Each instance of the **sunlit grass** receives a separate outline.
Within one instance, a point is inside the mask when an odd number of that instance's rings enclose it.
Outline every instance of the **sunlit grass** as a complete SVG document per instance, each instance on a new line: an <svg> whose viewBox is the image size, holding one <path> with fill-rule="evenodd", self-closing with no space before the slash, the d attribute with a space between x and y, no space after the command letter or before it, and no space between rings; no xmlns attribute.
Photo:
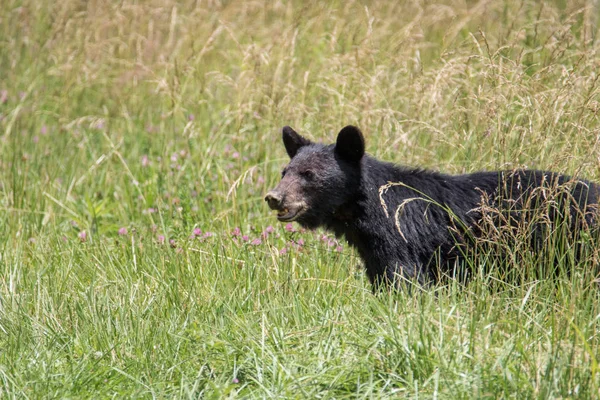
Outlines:
<svg viewBox="0 0 600 400"><path fill-rule="evenodd" d="M299 2L193 1L99 2L7 0L0 4L0 397L145 397L282 397L593 398L599 395L598 294L594 280L595 253L551 280L536 273L549 262L517 246L505 257L511 267L523 269L518 282L501 282L488 268L498 260L482 256L470 265L476 277L465 286L453 281L428 291L373 295L356 254L345 244L326 235L277 224L261 198L278 179L286 158L279 132L287 124L314 140L331 141L342 126L355 123L365 132L368 152L383 159L454 173L517 167L549 169L600 181L598 141L598 9L590 2ZM574 264L558 235L551 249L566 253L564 267Z"/></svg>

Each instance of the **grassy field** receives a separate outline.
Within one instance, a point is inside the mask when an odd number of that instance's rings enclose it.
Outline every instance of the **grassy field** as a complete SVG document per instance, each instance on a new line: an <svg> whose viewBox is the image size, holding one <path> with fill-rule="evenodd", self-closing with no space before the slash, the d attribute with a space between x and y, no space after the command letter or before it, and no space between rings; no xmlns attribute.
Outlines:
<svg viewBox="0 0 600 400"><path fill-rule="evenodd" d="M525 277L521 284L499 283L495 273L481 274L465 287L452 283L423 292L373 295L356 253L327 234L279 224L261 198L276 183L287 160L280 138L281 127L288 124L314 140L332 141L342 125L358 124L366 135L368 152L383 159L453 173L519 167L550 169L600 181L600 44L597 37L600 11L595 1L331 1L77 1L3 0L0 7L0 398L519 398L599 398L600 299L591 274L598 258L592 255L555 279L539 279L534 272L546 266L533 255L508 253L507 263Z"/></svg>

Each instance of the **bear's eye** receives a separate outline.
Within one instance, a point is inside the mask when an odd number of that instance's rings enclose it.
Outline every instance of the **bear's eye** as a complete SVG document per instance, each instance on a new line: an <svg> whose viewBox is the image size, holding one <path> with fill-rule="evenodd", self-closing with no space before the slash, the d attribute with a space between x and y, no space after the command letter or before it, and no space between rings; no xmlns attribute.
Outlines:
<svg viewBox="0 0 600 400"><path fill-rule="evenodd" d="M313 180L314 178L314 173L312 171L308 170L301 172L301 174L305 179L309 180Z"/></svg>
<svg viewBox="0 0 600 400"><path fill-rule="evenodd" d="M281 177L283 178L285 175L287 171L288 170L284 169L281 171Z"/></svg>

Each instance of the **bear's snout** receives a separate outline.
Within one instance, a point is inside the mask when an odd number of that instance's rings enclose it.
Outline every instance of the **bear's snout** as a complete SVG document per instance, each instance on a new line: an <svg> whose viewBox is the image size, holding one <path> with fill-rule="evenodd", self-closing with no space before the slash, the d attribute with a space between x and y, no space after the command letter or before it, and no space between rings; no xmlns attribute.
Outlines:
<svg viewBox="0 0 600 400"><path fill-rule="evenodd" d="M265 199L271 209L276 210L280 210L282 206L282 196L278 193L274 191L271 191L266 194Z"/></svg>

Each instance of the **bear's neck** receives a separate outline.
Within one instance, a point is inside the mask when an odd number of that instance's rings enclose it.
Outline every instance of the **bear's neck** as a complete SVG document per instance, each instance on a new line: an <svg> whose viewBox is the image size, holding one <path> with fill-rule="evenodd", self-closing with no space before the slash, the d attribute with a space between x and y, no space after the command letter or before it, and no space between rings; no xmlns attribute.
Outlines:
<svg viewBox="0 0 600 400"><path fill-rule="evenodd" d="M407 188L414 187L421 187L423 179L429 181L429 185L436 185L436 181L446 180L452 177L438 173L414 168L409 168L378 160L366 155L361 162L360 182L356 185L358 190L350 196L349 200L336 209L331 216L330 220L326 222L326 229L332 230L337 235L348 235L355 231L362 234L368 234L370 224L364 224L365 221L377 221L383 217L388 218L390 212L394 214L394 209L387 205L385 199L385 193L389 190L404 188L401 192L408 191L414 196L415 192ZM381 226L374 226L375 231L381 230ZM384 215L387 207L388 216Z"/></svg>
<svg viewBox="0 0 600 400"><path fill-rule="evenodd" d="M352 247L356 248L367 267L367 273L371 279L385 273L385 261L390 259L388 252L392 249L399 249L405 247L402 237L395 224L395 213L402 202L418 195L415 191L409 188L424 186L442 188L444 182L452 177L434 172L406 168L389 163L379 161L371 157L366 156L361 163L361 174L357 192L353 194L349 200L334 212L325 227L339 237L343 236Z"/></svg>

